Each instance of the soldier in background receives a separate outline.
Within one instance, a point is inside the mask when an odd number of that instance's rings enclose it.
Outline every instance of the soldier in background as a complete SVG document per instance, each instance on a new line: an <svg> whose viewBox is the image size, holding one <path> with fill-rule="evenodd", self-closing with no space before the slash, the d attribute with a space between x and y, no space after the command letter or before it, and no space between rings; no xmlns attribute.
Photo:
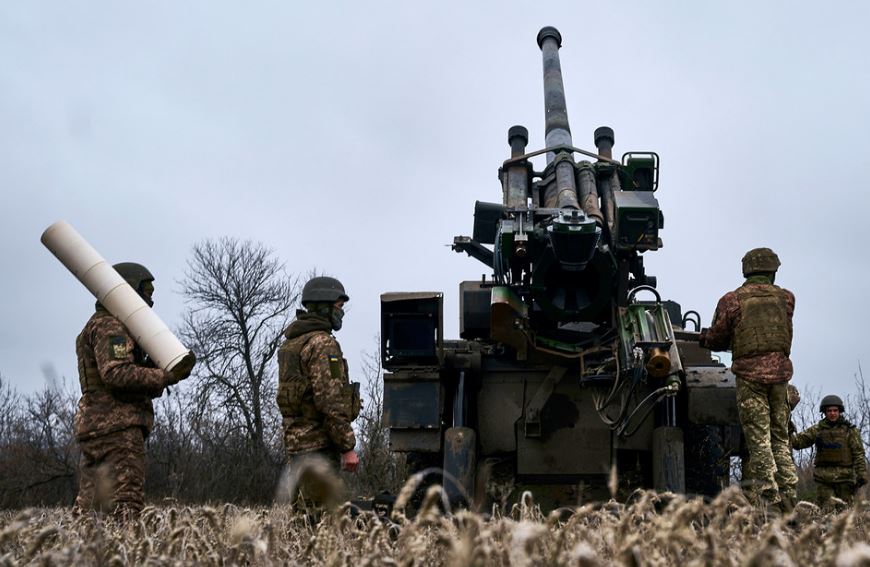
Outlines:
<svg viewBox="0 0 870 567"><path fill-rule="evenodd" d="M154 425L152 399L160 396L165 388L189 376L195 361L193 354L184 359L169 372L155 367L120 321L98 302L96 310L76 339L76 350L82 395L74 420L74 431L81 450L79 473L79 489L75 504L79 512L93 509L112 513L123 520L137 517L144 504L145 440ZM153 305L154 277L144 266L134 263L115 264L115 269L149 306Z"/></svg>
<svg viewBox="0 0 870 567"><path fill-rule="evenodd" d="M349 383L347 366L339 344L332 333L341 329L344 312L343 307L349 299L341 282L332 277L314 277L303 286L301 301L304 309L297 311L296 318L284 332L286 340L278 351L279 379L277 402L283 418L284 441L291 473L291 493L298 489L317 504L322 504L332 496L327 494L318 495L313 492L324 492L305 483L306 464L319 460L327 461L333 470L356 471L359 459L354 449L356 442L351 424L360 412L359 385Z"/></svg>
<svg viewBox="0 0 870 567"><path fill-rule="evenodd" d="M857 427L844 418L844 403L838 395L828 395L821 400L819 411L825 416L821 421L793 438L792 447L798 450L815 445L814 480L817 485L817 500L822 507L829 507L831 498L836 497L850 505L857 490L867 483L867 463L863 444Z"/></svg>
<svg viewBox="0 0 870 567"><path fill-rule="evenodd" d="M791 509L796 497L797 473L791 454L788 431L790 416L786 385L793 375L793 367L789 357L792 339L792 322L795 300L792 292L774 285L775 275L780 265L777 255L767 247L748 251L741 261L745 283L735 290L727 293L719 300L710 329L701 329L700 346L718 351L730 349L732 353L732 372L736 375L738 411L749 455L749 462L744 480L746 494L754 503L776 509Z"/></svg>

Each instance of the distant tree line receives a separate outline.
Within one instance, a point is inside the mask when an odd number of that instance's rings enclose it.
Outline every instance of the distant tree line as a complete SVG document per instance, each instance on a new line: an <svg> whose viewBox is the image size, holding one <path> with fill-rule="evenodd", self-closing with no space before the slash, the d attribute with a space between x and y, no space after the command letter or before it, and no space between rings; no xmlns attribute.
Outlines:
<svg viewBox="0 0 870 567"><path fill-rule="evenodd" d="M271 250L261 244L226 238L206 241L195 246L181 287L188 306L178 335L197 355L199 361L192 376L155 401L155 426L147 442L146 494L150 500L174 499L183 502L232 502L242 504L271 503L284 463L281 419L275 400L277 377L275 353L299 302L300 278L288 275ZM22 396L0 375L0 507L11 508L40 505L72 505L77 489L78 450L71 425L79 396L77 380L51 383L37 393ZM357 475L347 477L353 494L372 495L382 490L395 490L404 475L401 460L389 453L387 433L382 424L381 370L378 355L365 355L362 378L366 404L356 424L361 465Z"/></svg>

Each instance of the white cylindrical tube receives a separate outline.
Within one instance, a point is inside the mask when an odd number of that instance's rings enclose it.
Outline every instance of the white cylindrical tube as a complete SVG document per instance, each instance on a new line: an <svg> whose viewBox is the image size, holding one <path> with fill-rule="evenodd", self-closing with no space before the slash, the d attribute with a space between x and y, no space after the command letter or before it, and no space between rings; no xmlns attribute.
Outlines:
<svg viewBox="0 0 870 567"><path fill-rule="evenodd" d="M64 221L59 221L46 228L40 240L60 261L96 298L109 312L120 320L140 347L151 357L159 368L169 371L190 352L177 338L131 286L118 273L73 227Z"/></svg>

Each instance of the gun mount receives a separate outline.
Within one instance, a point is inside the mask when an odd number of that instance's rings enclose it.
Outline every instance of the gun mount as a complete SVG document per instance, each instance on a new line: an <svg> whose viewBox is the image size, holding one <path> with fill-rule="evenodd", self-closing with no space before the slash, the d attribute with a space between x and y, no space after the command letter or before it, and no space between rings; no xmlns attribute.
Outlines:
<svg viewBox="0 0 870 567"><path fill-rule="evenodd" d="M452 249L469 255L492 269L492 280L460 283L460 340L442 339L442 296L440 292L391 293L382 295L382 356L384 368L385 422L390 428L392 450L406 452L417 467L443 467L445 488L452 499L473 502L497 501L504 486L531 488L545 505L559 506L602 495L612 468L616 468L621 488L648 487L713 494L728 482L729 456L740 451L733 376L697 344L697 332L686 331L679 303L660 300L655 278L645 273L642 253L660 250L664 218L657 200L659 157L653 152L629 152L613 160L614 131L606 126L594 130L595 153L573 147L559 56L562 39L556 28L544 27L536 37L544 60L545 148L528 152L529 131L521 125L508 128L509 157L499 169L502 203L475 203L472 236L456 236ZM531 158L546 155L543 170L536 171Z"/></svg>

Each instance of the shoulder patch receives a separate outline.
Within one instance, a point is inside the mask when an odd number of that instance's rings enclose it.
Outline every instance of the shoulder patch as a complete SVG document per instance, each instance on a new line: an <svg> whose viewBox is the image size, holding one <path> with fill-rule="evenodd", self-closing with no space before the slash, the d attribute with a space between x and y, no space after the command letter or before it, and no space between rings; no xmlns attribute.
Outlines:
<svg viewBox="0 0 870 567"><path fill-rule="evenodd" d="M127 346L127 342L125 337L116 335L109 338L109 346L110 350L109 354L111 358L118 360L126 359L128 355Z"/></svg>
<svg viewBox="0 0 870 567"><path fill-rule="evenodd" d="M327 356L329 363L331 377L338 379L343 377L343 366L342 359L335 355L331 354Z"/></svg>

